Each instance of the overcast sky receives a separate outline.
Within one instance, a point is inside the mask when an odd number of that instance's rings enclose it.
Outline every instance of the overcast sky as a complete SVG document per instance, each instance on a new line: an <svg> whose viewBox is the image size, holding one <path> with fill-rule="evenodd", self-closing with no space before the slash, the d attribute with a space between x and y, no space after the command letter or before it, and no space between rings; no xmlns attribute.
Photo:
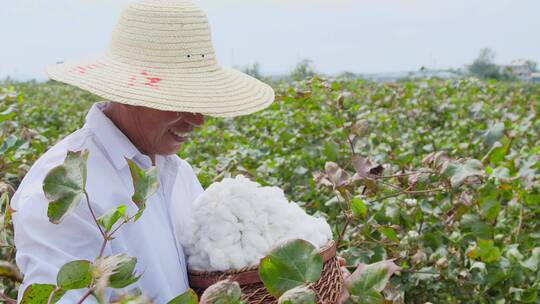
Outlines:
<svg viewBox="0 0 540 304"><path fill-rule="evenodd" d="M289 72L300 59L309 58L313 60L318 71L326 73L349 71L360 73L379 73L417 70L423 66L438 68L457 68L472 61L483 46L496 50L498 63L508 63L514 59L527 58L540 61L540 0L282 0L194 0L207 12L211 25L213 39L219 62L227 66L243 66L259 62L264 74L280 74ZM107 47L111 33L122 8L131 0L0 0L0 78L7 76L22 78L33 77L43 79L45 66L58 61L101 54Z"/></svg>

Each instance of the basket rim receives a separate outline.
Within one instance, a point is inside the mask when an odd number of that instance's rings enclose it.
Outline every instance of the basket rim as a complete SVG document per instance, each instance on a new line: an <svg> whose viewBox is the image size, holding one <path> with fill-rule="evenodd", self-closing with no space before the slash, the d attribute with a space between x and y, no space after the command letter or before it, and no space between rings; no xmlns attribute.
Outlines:
<svg viewBox="0 0 540 304"><path fill-rule="evenodd" d="M206 288L219 281L228 278L239 283L241 285L256 283L261 282L258 272L258 265L253 265L238 269L232 269L224 271L206 271L188 270L189 283L191 287L200 288ZM320 248L319 253L323 259L323 263L325 263L336 256L337 249L337 245L334 240L330 240L324 247Z"/></svg>

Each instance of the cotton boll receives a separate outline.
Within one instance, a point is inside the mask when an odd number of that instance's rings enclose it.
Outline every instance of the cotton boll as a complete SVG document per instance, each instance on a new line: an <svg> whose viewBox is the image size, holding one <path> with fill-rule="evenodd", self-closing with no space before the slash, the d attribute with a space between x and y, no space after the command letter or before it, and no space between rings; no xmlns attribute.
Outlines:
<svg viewBox="0 0 540 304"><path fill-rule="evenodd" d="M282 190L277 187L262 187L257 183L239 175L234 178L225 178L220 182L212 184L194 203L190 217L183 226L188 226L180 233L180 239L187 255L190 268L201 270L217 270L236 269L257 264L276 244L287 240L300 238L308 241L319 247L325 246L332 236L331 229L324 219L311 217L294 202L289 203Z"/></svg>
<svg viewBox="0 0 540 304"><path fill-rule="evenodd" d="M253 248L257 251L260 252L266 252L270 245L266 239L260 234L258 232L251 230L250 230L243 232L241 240L244 247Z"/></svg>
<svg viewBox="0 0 540 304"><path fill-rule="evenodd" d="M224 252L220 250L216 250L209 255L209 260L211 269L220 270L225 270L229 268L230 268L230 263L226 260L226 256Z"/></svg>

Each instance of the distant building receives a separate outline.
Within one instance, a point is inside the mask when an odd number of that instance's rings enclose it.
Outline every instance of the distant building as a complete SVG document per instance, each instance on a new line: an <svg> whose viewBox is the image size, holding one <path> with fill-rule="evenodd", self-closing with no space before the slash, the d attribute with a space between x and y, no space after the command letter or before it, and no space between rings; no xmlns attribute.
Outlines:
<svg viewBox="0 0 540 304"><path fill-rule="evenodd" d="M534 72L536 73L531 73L531 78L530 80L534 83L540 83L540 72Z"/></svg>
<svg viewBox="0 0 540 304"><path fill-rule="evenodd" d="M533 80L531 79L533 71L531 69L530 65L527 64L526 60L515 60L509 65L502 65L499 67L503 70L500 72L507 72L514 76L518 79L522 81L529 81Z"/></svg>

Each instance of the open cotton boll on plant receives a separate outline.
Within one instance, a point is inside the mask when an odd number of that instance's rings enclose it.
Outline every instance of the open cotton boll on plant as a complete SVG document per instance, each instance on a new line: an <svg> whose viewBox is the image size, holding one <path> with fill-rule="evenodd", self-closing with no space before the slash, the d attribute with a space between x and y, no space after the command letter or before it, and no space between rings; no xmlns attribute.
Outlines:
<svg viewBox="0 0 540 304"><path fill-rule="evenodd" d="M276 245L281 242L292 239L303 239L320 248L328 243L332 236L331 228L324 219L310 216L294 202L289 202L280 188L276 187L263 187L239 174L234 178L225 178L220 182L214 183L194 201L192 214L181 236L181 241L187 253L189 267L194 270L215 271L223 271L229 269L239 269L244 267L258 264L260 259L266 255Z"/></svg>

